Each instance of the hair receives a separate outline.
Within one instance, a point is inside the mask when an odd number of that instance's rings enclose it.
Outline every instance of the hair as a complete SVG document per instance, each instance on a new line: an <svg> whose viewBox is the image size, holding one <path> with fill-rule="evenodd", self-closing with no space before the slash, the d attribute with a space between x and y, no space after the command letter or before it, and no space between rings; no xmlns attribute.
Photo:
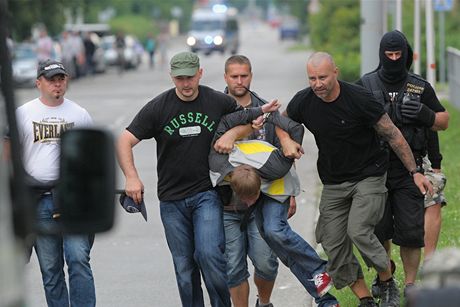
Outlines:
<svg viewBox="0 0 460 307"><path fill-rule="evenodd" d="M307 63L309 63L313 65L313 66L317 66L321 63L326 60L327 61L334 67L336 67L336 65L334 61L332 56L329 53L325 52L314 52L308 59Z"/></svg>
<svg viewBox="0 0 460 307"><path fill-rule="evenodd" d="M238 197L242 198L246 198L256 196L260 191L261 183L261 179L259 175L254 168L248 165L240 165L234 169L231 175L230 183L231 187Z"/></svg>
<svg viewBox="0 0 460 307"><path fill-rule="evenodd" d="M232 55L226 60L225 65L225 72L229 71L228 70L228 66L232 64L248 65L249 66L249 70L251 73L252 69L251 63L250 61L246 56L242 55Z"/></svg>

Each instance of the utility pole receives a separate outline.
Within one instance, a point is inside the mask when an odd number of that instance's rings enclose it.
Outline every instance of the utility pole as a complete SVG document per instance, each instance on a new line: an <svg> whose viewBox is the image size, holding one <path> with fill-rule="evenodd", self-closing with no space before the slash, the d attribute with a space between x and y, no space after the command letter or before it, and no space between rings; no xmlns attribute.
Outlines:
<svg viewBox="0 0 460 307"><path fill-rule="evenodd" d="M395 29L399 31L403 32L402 27L402 0L396 0L396 6Z"/></svg>
<svg viewBox="0 0 460 307"><path fill-rule="evenodd" d="M420 37L420 30L421 26L420 19L420 1L422 0L414 0L414 46L413 55L414 73L420 75L421 69L421 58Z"/></svg>
<svg viewBox="0 0 460 307"><path fill-rule="evenodd" d="M426 80L431 84L434 89L436 80L436 68L434 50L434 38L433 11L432 0L425 0L426 22L426 33L427 55L427 73Z"/></svg>
<svg viewBox="0 0 460 307"><path fill-rule="evenodd" d="M360 45L361 59L361 75L374 69L378 66L379 61L378 54L380 40L384 33L383 24L383 17L382 13L383 7L383 1L376 1L360 0L361 19L360 32L361 41Z"/></svg>

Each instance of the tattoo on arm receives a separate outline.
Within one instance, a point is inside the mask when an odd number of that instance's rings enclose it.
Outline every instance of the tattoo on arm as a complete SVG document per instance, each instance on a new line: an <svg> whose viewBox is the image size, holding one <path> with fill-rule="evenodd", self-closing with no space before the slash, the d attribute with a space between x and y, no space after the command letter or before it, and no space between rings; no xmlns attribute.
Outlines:
<svg viewBox="0 0 460 307"><path fill-rule="evenodd" d="M412 151L410 147L398 128L395 126L389 117L388 114L384 114L374 126L375 129L380 136L389 144L393 151L399 158L408 170L415 170L416 166Z"/></svg>

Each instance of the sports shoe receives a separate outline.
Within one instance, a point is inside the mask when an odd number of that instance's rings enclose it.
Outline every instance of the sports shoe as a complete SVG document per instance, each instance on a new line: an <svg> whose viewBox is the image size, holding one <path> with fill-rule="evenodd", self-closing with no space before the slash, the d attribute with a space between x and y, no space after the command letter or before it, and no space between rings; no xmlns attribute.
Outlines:
<svg viewBox="0 0 460 307"><path fill-rule="evenodd" d="M374 300L373 298L369 297L368 298L364 298L360 300L360 305L359 303L358 307L378 307L378 305Z"/></svg>
<svg viewBox="0 0 460 307"><path fill-rule="evenodd" d="M263 306L259 304L259 298L258 300L257 298L255 307L258 307ZM273 307L275 306L271 303L267 304L269 305L265 305L265 307Z"/></svg>
<svg viewBox="0 0 460 307"><path fill-rule="evenodd" d="M376 298L380 298L380 281L378 275L377 275L375 279L373 281L371 285L371 292L373 297ZM396 269L396 266L393 260L390 260L391 270L391 272L392 276L393 276Z"/></svg>
<svg viewBox="0 0 460 307"><path fill-rule="evenodd" d="M399 307L400 305L400 295L399 290L393 278L388 281L384 282L380 280L380 287L379 285L381 298L380 299L380 306L383 307Z"/></svg>
<svg viewBox="0 0 460 307"><path fill-rule="evenodd" d="M332 280L330 276L327 272L323 272L323 273L316 274L313 279L315 285L317 290L318 295L321 297L323 296L332 288L333 284Z"/></svg>

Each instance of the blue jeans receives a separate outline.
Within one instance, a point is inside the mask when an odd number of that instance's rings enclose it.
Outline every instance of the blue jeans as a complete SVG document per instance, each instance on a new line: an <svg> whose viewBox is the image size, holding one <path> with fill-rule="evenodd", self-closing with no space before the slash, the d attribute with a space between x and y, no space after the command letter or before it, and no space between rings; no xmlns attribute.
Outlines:
<svg viewBox="0 0 460 307"><path fill-rule="evenodd" d="M255 221L254 214L249 218L246 231L241 231L240 226L245 212L224 211L224 225L225 229L226 248L225 252L227 261L228 286L232 288L237 286L247 279L250 275L248 270L247 257L249 256L254 266L254 274L260 278L269 281L274 281L277 275L278 267L278 261L276 256L261 236L257 228Z"/></svg>
<svg viewBox="0 0 460 307"><path fill-rule="evenodd" d="M216 190L210 190L176 201L160 201L160 212L168 245L173 258L177 283L183 307L204 307L201 285L200 270L202 275L213 307L230 306L230 295L227 283L225 252L225 242L223 222L223 207Z"/></svg>
<svg viewBox="0 0 460 307"><path fill-rule="evenodd" d="M78 307L96 306L96 299L94 281L90 264L90 251L94 241L94 235L38 235L35 241L34 246L37 255L42 276L46 299L48 306L53 307L63 307L67 306ZM51 195L44 195L38 203L37 212L37 223L40 229L57 229L58 222L52 218L53 208L53 203ZM69 292L65 280L64 266L64 260L68 267L69 285Z"/></svg>
<svg viewBox="0 0 460 307"><path fill-rule="evenodd" d="M256 222L262 236L278 257L291 271L315 300L316 304L321 307L328 306L338 303L335 297L328 293L321 297L318 294L313 280L313 276L326 271L326 261L322 260L315 251L305 240L292 230L287 220L287 216L289 207L289 198L285 203L281 203L269 197L262 195L264 201L258 205L255 211Z"/></svg>

